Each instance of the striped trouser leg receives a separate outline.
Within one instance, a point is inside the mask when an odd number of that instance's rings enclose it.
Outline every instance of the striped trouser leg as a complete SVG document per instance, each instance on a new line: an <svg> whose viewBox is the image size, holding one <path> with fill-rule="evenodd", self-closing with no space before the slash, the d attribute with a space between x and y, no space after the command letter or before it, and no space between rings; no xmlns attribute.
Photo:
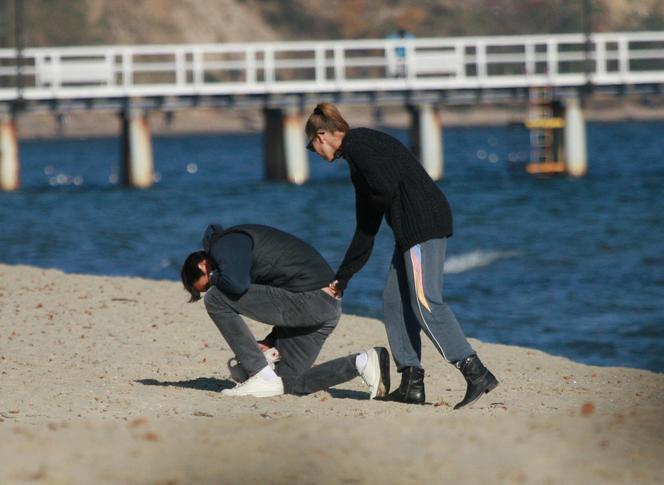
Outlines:
<svg viewBox="0 0 664 485"><path fill-rule="evenodd" d="M448 362L455 362L463 359L475 353L466 338L456 318L443 299L443 273L447 239L432 239L412 247L403 254L403 258L408 282L411 307L422 329L434 344L436 348Z"/></svg>

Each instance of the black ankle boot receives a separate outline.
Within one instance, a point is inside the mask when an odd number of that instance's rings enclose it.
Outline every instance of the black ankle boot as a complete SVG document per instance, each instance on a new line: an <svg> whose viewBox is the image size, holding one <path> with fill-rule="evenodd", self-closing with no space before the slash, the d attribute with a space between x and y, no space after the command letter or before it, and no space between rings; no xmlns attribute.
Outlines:
<svg viewBox="0 0 664 485"><path fill-rule="evenodd" d="M498 382L494 375L485 367L476 355L473 355L455 363L456 367L461 371L467 383L467 389L463 400L454 406L455 410L474 402L484 394L489 392L497 386Z"/></svg>
<svg viewBox="0 0 664 485"><path fill-rule="evenodd" d="M401 382L399 388L393 392L387 395L385 399L387 400L405 403L420 404L424 404L425 400L424 373L423 369L415 367L406 367L401 374Z"/></svg>

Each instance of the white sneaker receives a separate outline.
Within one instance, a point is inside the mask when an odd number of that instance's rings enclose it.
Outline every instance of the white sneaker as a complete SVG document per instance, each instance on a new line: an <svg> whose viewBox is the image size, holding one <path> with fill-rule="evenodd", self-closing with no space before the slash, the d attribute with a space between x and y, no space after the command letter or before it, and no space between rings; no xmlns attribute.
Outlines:
<svg viewBox="0 0 664 485"><path fill-rule="evenodd" d="M231 379L238 383L241 383L245 381L250 377L241 365L237 357L233 357L228 360L227 364L231 377ZM281 357L277 349L275 347L265 350L263 353L269 366L273 369L275 369L275 363L279 361Z"/></svg>
<svg viewBox="0 0 664 485"><path fill-rule="evenodd" d="M370 392L370 399L378 398L386 396L389 391L390 385L389 362L389 354L386 348L380 347L375 347L365 351L368 357L367 363L361 375L362 378L369 388Z"/></svg>
<svg viewBox="0 0 664 485"><path fill-rule="evenodd" d="M242 383L238 384L233 389L226 389L222 390L222 394L226 396L242 396L265 397L270 397L284 394L283 382L280 377L270 380L264 379L261 375L257 374Z"/></svg>

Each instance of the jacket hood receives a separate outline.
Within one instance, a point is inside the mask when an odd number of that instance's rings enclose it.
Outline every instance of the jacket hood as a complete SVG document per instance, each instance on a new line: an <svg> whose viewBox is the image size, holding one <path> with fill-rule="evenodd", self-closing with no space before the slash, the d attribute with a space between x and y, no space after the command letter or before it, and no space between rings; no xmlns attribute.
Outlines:
<svg viewBox="0 0 664 485"><path fill-rule="evenodd" d="M218 233L223 232L224 229L222 225L218 224L210 224L206 229L204 235L202 239L202 246L204 250L208 253L210 252L210 248L213 236Z"/></svg>

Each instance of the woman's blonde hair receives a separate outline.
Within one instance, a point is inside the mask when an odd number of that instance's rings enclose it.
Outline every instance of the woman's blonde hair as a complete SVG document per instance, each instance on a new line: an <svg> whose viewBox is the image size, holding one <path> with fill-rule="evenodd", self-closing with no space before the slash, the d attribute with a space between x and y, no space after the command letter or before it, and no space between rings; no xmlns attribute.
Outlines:
<svg viewBox="0 0 664 485"><path fill-rule="evenodd" d="M328 103L320 103L315 107L306 124L305 129L308 140L314 137L318 131L323 131L333 132L338 131L347 133L350 129L348 124L334 104Z"/></svg>

